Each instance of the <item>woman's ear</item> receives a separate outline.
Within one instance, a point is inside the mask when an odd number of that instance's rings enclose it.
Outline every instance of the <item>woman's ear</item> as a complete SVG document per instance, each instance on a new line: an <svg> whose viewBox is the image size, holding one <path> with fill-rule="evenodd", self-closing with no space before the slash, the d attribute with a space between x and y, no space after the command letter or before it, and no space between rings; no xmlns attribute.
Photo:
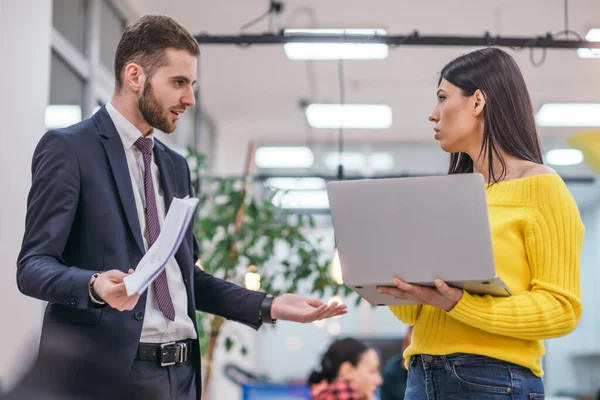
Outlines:
<svg viewBox="0 0 600 400"><path fill-rule="evenodd" d="M345 361L347 362L342 363L339 368L337 377L342 380L346 380L350 379L355 368L349 361Z"/></svg>
<svg viewBox="0 0 600 400"><path fill-rule="evenodd" d="M478 89L477 89L473 95L474 101L474 108L473 110L476 117L477 117L482 114L484 109L485 103L486 102L485 97L482 91Z"/></svg>

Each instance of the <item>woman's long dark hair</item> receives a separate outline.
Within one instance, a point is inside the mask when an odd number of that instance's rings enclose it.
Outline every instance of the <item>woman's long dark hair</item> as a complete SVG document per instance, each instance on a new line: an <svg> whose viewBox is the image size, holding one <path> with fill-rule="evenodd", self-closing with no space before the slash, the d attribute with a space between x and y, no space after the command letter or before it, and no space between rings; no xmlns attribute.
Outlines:
<svg viewBox="0 0 600 400"><path fill-rule="evenodd" d="M310 385L318 383L324 379L331 383L336 379L341 365L345 362L349 362L356 367L361 357L369 348L362 342L356 339L350 338L334 341L322 358L320 370L315 370L310 374L309 381Z"/></svg>
<svg viewBox="0 0 600 400"><path fill-rule="evenodd" d="M522 74L515 60L507 53L497 48L485 48L461 56L451 61L441 70L438 86L443 78L461 89L464 96L472 96L478 88L485 98L484 115L484 132L481 150L479 156L488 157L489 183L495 183L506 178L506 164L499 150L519 159L543 164L542 149L536 128L532 103ZM467 153L452 153L448 173L453 174L473 172L473 161ZM500 175L496 176L493 170L495 156L499 159L502 169Z"/></svg>

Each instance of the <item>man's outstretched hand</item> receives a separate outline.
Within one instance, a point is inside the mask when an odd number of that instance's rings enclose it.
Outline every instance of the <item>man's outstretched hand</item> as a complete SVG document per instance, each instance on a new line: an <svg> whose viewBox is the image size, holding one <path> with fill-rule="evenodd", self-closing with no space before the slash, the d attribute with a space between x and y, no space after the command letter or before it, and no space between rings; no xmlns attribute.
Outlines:
<svg viewBox="0 0 600 400"><path fill-rule="evenodd" d="M271 308L271 318L278 320L282 320L305 323L309 323L315 321L342 315L347 313L346 305L335 302L329 305L315 299L311 299L299 296L295 294L285 294L274 299Z"/></svg>

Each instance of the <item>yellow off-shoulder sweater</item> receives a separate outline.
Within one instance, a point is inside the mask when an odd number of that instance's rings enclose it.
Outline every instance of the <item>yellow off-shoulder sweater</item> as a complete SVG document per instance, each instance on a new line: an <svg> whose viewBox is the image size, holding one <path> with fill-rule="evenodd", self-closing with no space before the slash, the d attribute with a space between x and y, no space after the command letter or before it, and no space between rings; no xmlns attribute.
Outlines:
<svg viewBox="0 0 600 400"><path fill-rule="evenodd" d="M580 296L580 260L584 231L584 227L574 200L560 176L553 174L543 174L513 180L503 181L487 187L487 197L496 271L515 295L508 297L477 296L464 292L462 298L452 310L447 312L428 305L392 306L391 310L402 322L414 326L411 345L407 348L404 355L407 362L415 354L447 355L454 353L467 353L488 356L530 368L538 376L543 376L541 358L545 352L543 340L567 335L576 327L582 311Z"/></svg>

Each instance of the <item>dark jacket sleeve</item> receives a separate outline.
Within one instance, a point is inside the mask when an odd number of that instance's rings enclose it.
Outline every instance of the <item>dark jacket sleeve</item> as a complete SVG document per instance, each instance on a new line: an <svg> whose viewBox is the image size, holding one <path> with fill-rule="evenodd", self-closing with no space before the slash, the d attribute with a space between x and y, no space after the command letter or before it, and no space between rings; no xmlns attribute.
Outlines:
<svg viewBox="0 0 600 400"><path fill-rule="evenodd" d="M79 167L77 157L66 134L56 131L50 131L43 136L35 150L32 163L32 183L27 202L26 225L22 246L17 263L17 284L21 293L35 298L76 308L87 308L91 306L89 298L88 283L94 272L66 265L63 259L63 254L76 213L79 198L80 182Z"/></svg>
<svg viewBox="0 0 600 400"><path fill-rule="evenodd" d="M257 330L261 325L259 318L260 306L266 295L262 292L248 290L230 282L215 277L210 274L203 271L196 265L199 255L199 246L197 240L193 237L194 287L196 309L203 312L221 316L227 319L242 323L251 327ZM193 191L191 185L189 168L185 162L186 166L189 189L189 195L193 197Z"/></svg>

